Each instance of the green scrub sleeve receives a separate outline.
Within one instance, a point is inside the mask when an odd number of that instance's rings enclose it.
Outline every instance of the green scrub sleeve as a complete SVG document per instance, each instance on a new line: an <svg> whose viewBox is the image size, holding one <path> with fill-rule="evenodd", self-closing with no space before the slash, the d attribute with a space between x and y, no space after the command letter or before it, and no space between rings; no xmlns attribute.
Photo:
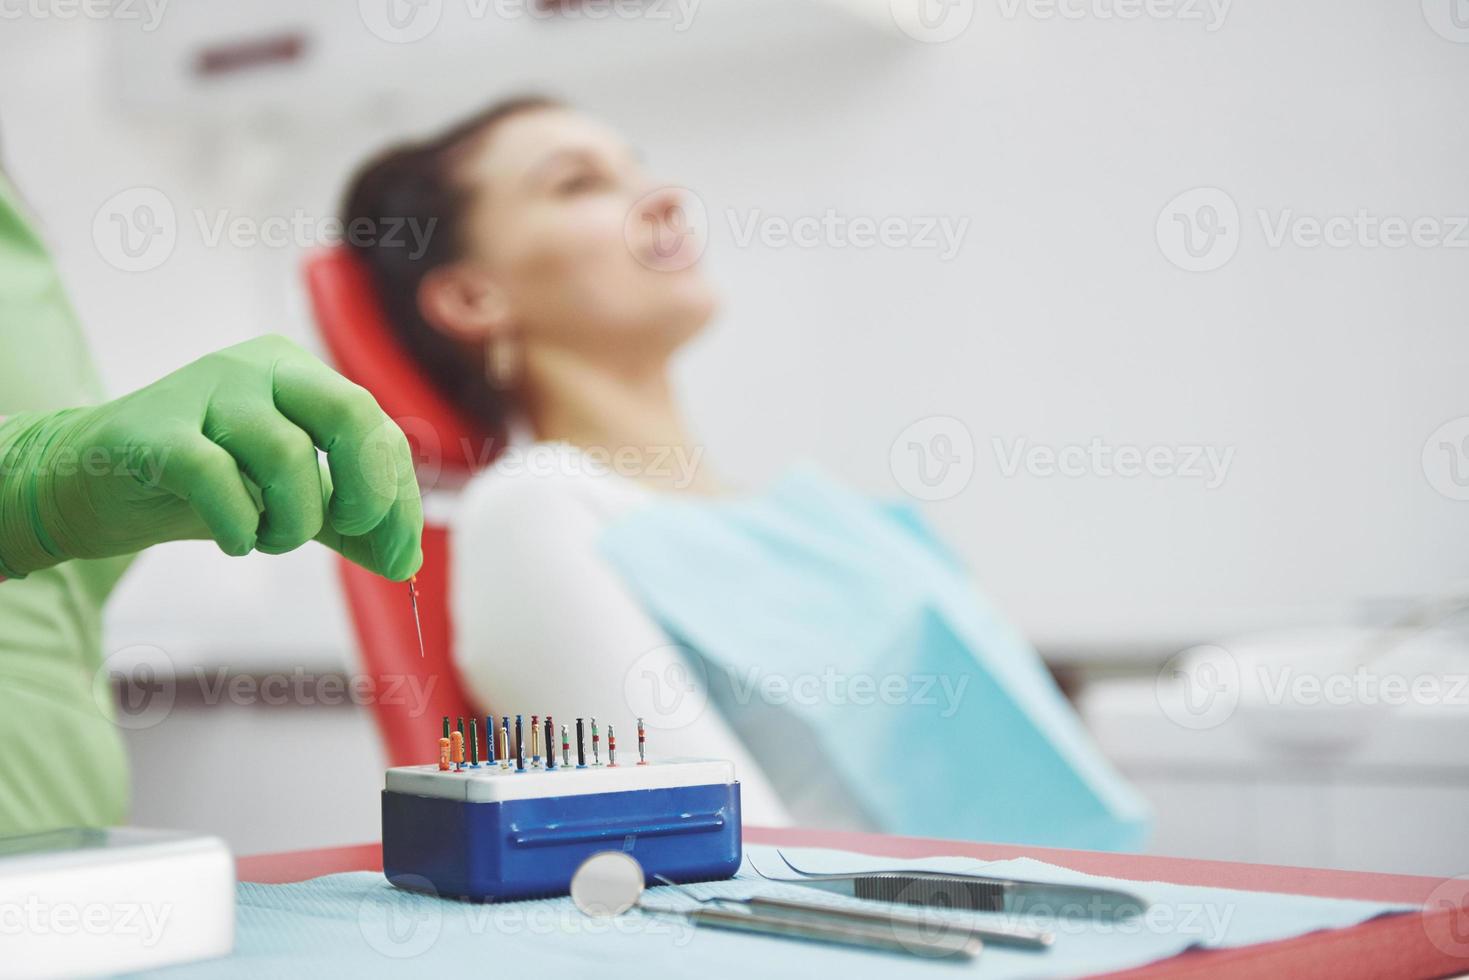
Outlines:
<svg viewBox="0 0 1469 980"><path fill-rule="evenodd" d="M128 769L106 677L97 678L102 665L101 608L130 558L68 562L35 572L22 580L0 581L0 834L37 831L66 826L103 826L125 822L128 802ZM100 385L80 329L49 255L24 215L12 186L0 173L0 420L21 413L95 403L101 396Z"/></svg>

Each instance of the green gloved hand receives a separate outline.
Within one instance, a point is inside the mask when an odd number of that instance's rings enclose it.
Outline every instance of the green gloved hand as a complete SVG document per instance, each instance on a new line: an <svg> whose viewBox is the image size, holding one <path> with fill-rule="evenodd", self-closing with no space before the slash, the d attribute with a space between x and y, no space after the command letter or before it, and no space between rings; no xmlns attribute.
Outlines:
<svg viewBox="0 0 1469 980"><path fill-rule="evenodd" d="M422 507L407 439L371 396L286 339L269 335L210 355L141 390L101 406L18 416L0 425L0 577L16 577L74 558L98 558L127 554L165 541L209 538L229 555L288 553L314 538L368 569L395 580L406 580L421 566ZM327 467L321 467L317 449L326 453Z"/></svg>

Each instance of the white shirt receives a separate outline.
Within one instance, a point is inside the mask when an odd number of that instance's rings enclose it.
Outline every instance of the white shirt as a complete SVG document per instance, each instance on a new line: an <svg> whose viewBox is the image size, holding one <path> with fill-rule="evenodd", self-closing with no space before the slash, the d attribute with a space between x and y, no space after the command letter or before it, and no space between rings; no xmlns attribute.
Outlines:
<svg viewBox="0 0 1469 980"><path fill-rule="evenodd" d="M607 725L617 727L620 762L636 760L636 721L624 692L631 672L680 670L684 657L598 550L601 531L626 513L653 500L656 493L602 467L579 450L566 444L537 443L510 449L495 465L475 476L465 488L450 524L451 606L456 661L474 699L502 714L553 714L557 728L596 716L603 733L603 759ZM792 822L766 774L718 710L709 703L693 720L671 732L649 726L649 756L722 758L733 761L741 783L742 815L748 823L773 826Z"/></svg>

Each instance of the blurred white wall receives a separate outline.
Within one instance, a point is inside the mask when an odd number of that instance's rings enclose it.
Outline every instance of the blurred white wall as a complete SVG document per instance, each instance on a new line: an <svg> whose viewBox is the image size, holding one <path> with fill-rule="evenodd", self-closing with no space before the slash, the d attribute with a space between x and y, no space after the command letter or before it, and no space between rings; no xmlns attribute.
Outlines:
<svg viewBox="0 0 1469 980"><path fill-rule="evenodd" d="M1457 231L1459 247L1271 246L1272 228L1302 215L1448 219L1469 214L1468 135L1469 45L1440 36L1419 5L1354 0L1174 6L1177 17L1104 18L1111 3L1074 3L1053 17L1039 0L982 1L959 38L932 45L845 15L842 2L703 0L689 20L571 23L470 16L477 6L444 2L438 29L416 44L391 44L368 32L351 3L331 14L282 3L173 2L158 22L12 21L0 37L0 128L7 165L47 224L113 390L121 392L210 349L273 329L313 342L297 283L298 249L205 244L198 217L331 216L348 167L388 137L429 128L504 92L547 88L622 126L670 179L696 188L711 220L710 262L728 301L719 325L682 366L693 416L726 471L756 483L795 457L812 456L868 491L902 494L889 451L908 425L934 415L960 419L973 441L968 487L925 508L1041 645L1071 652L1156 652L1252 625L1359 618L1365 605L1432 589L1469 571L1459 540L1469 527L1469 506L1437 493L1423 470L1424 445L1441 423L1467 414L1469 231ZM185 545L146 557L113 610L116 643L164 636L183 660L333 658L347 641L322 556L237 564ZM1105 447L1206 447L1233 454L1223 479L1038 475L1004 470L1017 445L1059 449L1099 439ZM163 190L179 215L177 245L161 268L130 274L109 266L92 240L93 217L113 194L138 186ZM753 219L768 228L830 213L840 220L898 218L916 235L926 219L968 225L956 257L928 247L803 247L739 241ZM1155 231L1161 211L1182 190L1219 187L1239 209L1237 255L1215 272L1187 272L1168 260ZM284 29L309 37L305 67L190 84L186 58L199 42L264 37Z"/></svg>

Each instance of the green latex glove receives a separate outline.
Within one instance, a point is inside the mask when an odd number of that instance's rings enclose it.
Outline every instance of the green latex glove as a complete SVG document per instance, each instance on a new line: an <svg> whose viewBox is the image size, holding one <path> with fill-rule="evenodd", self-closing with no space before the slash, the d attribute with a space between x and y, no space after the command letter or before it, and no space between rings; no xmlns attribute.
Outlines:
<svg viewBox="0 0 1469 980"><path fill-rule="evenodd" d="M229 555L286 553L315 538L368 569L395 580L407 580L421 565L422 508L407 439L370 396L285 338L264 337L212 354L141 390L101 406L19 416L0 426L0 574L13 578L69 559L117 556L170 540L211 538ZM327 469L320 465L317 449L326 452Z"/></svg>

